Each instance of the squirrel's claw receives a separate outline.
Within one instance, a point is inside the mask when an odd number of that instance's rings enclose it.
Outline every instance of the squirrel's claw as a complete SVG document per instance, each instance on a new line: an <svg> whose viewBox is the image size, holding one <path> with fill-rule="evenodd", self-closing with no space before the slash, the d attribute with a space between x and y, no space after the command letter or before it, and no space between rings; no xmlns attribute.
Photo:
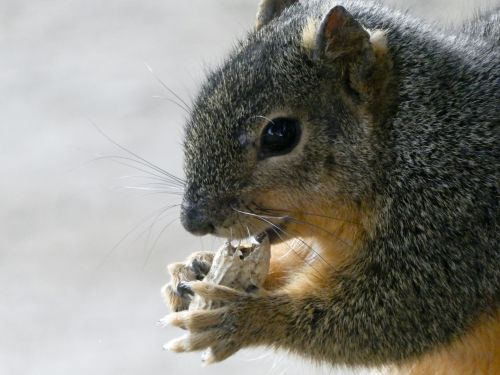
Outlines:
<svg viewBox="0 0 500 375"><path fill-rule="evenodd" d="M160 321L163 326L170 325L189 330L191 332L202 332L214 326L217 326L227 309L224 307L219 309L211 310L183 311L169 314Z"/></svg>
<svg viewBox="0 0 500 375"><path fill-rule="evenodd" d="M194 293L188 282L180 282L177 286L175 293L176 294L181 298L185 298L187 294L188 295L194 295Z"/></svg>
<svg viewBox="0 0 500 375"><path fill-rule="evenodd" d="M201 251L190 255L185 262L179 262L170 264L167 268L170 274L171 281L163 287L162 294L167 304L171 311L175 312L187 310L191 301L192 296L192 292L188 285L190 281L200 280L204 278L210 269L213 258L213 252Z"/></svg>
<svg viewBox="0 0 500 375"><path fill-rule="evenodd" d="M209 300L221 301L225 304L221 308L176 312L168 315L159 322L163 325L169 325L189 330L188 334L167 343L163 348L175 352L188 352L208 349L202 357L204 366L221 361L236 353L241 347L261 343L263 332L260 319L251 319L268 310L270 300L259 295L242 292L227 287L204 282L194 281L186 284L194 293Z"/></svg>
<svg viewBox="0 0 500 375"><path fill-rule="evenodd" d="M203 364L206 365L224 360L236 352L241 348L241 343L235 334L233 325L228 323L225 317L230 315L230 310L226 307L212 310L184 311L170 314L161 320L162 325L171 325L189 330L189 334L173 340L164 345L164 349L177 353L184 352L198 351L207 349L202 357Z"/></svg>
<svg viewBox="0 0 500 375"><path fill-rule="evenodd" d="M228 341L230 342L225 342L217 344L211 347L204 352L202 356L202 362L203 366L207 366L214 363L220 362L228 358L237 352L241 348L237 343Z"/></svg>
<svg viewBox="0 0 500 375"><path fill-rule="evenodd" d="M164 349L170 351L177 353L205 350L202 356L202 362L204 366L225 360L226 359L237 352L240 348L239 344L229 338L218 341L220 337L220 330L215 329L204 332L192 333L173 340L164 345Z"/></svg>
<svg viewBox="0 0 500 375"><path fill-rule="evenodd" d="M185 335L179 338L171 340L171 341L164 345L164 349L177 353L203 350L209 347L213 343L214 335L217 333L210 331L206 331L208 332L203 332Z"/></svg>

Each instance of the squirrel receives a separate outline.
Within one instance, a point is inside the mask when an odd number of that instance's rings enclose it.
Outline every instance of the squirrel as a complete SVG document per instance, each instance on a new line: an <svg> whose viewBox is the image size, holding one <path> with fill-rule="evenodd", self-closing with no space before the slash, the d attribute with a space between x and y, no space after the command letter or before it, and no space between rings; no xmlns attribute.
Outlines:
<svg viewBox="0 0 500 375"><path fill-rule="evenodd" d="M233 50L224 62L209 74L193 104L186 126L184 143L186 184L181 209L181 223L192 234L239 239L251 236L268 236L272 244L271 269L262 289L242 291L202 282L214 255L206 252L192 255L187 269L175 264L169 268L174 280L163 289L171 311L165 322L189 330L188 335L171 341L167 347L176 352L211 349L205 363L220 362L244 347L263 346L284 350L319 362L390 369L402 374L500 374L500 261L498 200L500 99L499 9L477 16L458 31L429 25L404 13L367 1L327 1L261 0L255 28ZM204 311L187 311L191 294L224 302L223 307Z"/></svg>

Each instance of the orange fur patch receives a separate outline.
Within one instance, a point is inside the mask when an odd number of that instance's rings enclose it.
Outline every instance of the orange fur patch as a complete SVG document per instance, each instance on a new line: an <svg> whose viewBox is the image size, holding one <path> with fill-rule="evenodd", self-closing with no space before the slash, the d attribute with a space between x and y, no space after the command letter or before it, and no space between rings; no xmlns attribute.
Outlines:
<svg viewBox="0 0 500 375"><path fill-rule="evenodd" d="M272 247L272 254L270 276L266 283L270 289L281 288L290 295L300 298L306 293L321 295L332 289L331 267L341 267L355 257L361 241L372 233L373 217L369 209L361 207L343 206L327 207L314 207L312 201L307 208L299 209L298 202L294 202L294 209L286 213L297 220L288 224L285 230L291 235L301 238L303 244L289 241ZM493 318L484 319L472 329L469 333L447 346L401 366L385 368L382 373L386 374L415 375L493 375L500 374L500 312ZM275 195L267 201L269 207L278 202L278 197ZM281 202L285 208L287 202Z"/></svg>
<svg viewBox="0 0 500 375"><path fill-rule="evenodd" d="M318 291L331 289L331 270L341 267L350 261L357 253L360 242L371 226L368 211L363 207L345 204L317 205L309 200L305 205L296 200L292 202L285 201L286 197L278 194L268 193L259 197L259 205L263 207L285 207L282 215L291 217L285 228L286 235L295 238L284 243L272 246L270 275L265 284L266 288L274 289L282 286L287 292L296 295L302 295L306 292Z"/></svg>
<svg viewBox="0 0 500 375"><path fill-rule="evenodd" d="M428 354L414 362L405 365L396 369L391 373L405 375L426 375L430 374L443 375L495 375L500 374L500 311L498 311L495 317L484 319L472 329L469 333L453 342L452 344L433 353Z"/></svg>
<svg viewBox="0 0 500 375"><path fill-rule="evenodd" d="M269 272L264 284L264 288L268 290L278 289L290 281L293 276L303 268L307 261L307 257L309 254L309 249L297 245L297 241L291 240L284 243L277 244L272 246L271 259Z"/></svg>

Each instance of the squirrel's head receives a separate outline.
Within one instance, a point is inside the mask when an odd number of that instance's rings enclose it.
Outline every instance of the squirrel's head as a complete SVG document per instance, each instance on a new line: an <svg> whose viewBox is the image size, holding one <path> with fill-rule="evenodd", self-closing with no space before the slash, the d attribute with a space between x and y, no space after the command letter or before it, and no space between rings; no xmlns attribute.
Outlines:
<svg viewBox="0 0 500 375"><path fill-rule="evenodd" d="M381 105L379 99L384 86L378 47L369 34L343 7L337 6L316 20L305 19L298 4L272 17L263 17L265 3L260 9L258 27L230 56L222 66L210 74L195 102L186 130L184 142L186 185L181 214L182 223L187 230L195 234L213 234L226 237L240 238L265 232L272 233L277 226L284 225L289 213L313 210L330 202L356 202L363 199L373 181L371 173L376 153L374 144L376 116L374 108Z"/></svg>

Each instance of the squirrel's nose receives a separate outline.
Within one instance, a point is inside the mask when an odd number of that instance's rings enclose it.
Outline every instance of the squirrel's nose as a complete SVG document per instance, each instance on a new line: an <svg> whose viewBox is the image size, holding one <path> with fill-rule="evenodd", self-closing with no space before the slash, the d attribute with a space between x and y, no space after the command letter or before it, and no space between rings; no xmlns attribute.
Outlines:
<svg viewBox="0 0 500 375"><path fill-rule="evenodd" d="M212 233L215 231L215 227L210 220L205 210L202 209L199 204L189 203L186 202L181 205L181 222L185 229L191 233L197 235L204 235Z"/></svg>

